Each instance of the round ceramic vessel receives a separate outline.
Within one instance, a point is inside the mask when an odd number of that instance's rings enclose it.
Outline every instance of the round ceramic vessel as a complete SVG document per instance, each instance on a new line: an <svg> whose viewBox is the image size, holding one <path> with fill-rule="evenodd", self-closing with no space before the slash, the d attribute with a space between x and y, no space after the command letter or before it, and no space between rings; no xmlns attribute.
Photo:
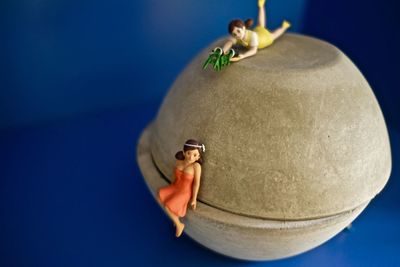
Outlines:
<svg viewBox="0 0 400 267"><path fill-rule="evenodd" d="M231 257L252 260L276 259L291 256L310 249L324 242L339 232L356 218L374 196L382 190L389 177L391 169L391 156L387 130L381 111L374 95L366 80L352 62L337 48L323 41L299 35L286 34L271 46L258 52L256 56L235 63L220 72L202 69L202 64L212 49L223 44L223 39L212 44L191 62L176 80L165 99L154 122L144 132L138 145L138 161L144 177L153 194L173 180L171 176L175 161L174 155L187 139L193 138L205 143L207 150L204 157L198 208L194 211L190 210L185 218L186 222L185 233L208 248Z"/></svg>

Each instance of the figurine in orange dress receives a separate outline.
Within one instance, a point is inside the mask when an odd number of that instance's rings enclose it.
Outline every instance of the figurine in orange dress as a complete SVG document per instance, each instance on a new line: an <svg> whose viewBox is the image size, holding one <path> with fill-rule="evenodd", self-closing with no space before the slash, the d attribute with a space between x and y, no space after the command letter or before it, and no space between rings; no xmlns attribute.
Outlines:
<svg viewBox="0 0 400 267"><path fill-rule="evenodd" d="M175 179L171 185L161 188L158 193L158 199L165 208L167 214L174 223L176 228L176 237L179 237L182 233L185 226L178 218L186 215L187 206L189 202L194 211L196 208L198 191L200 186L200 182L202 158L202 154L205 150L205 146L195 140L191 139L185 142L183 150L176 153L175 158L177 159L174 170Z"/></svg>

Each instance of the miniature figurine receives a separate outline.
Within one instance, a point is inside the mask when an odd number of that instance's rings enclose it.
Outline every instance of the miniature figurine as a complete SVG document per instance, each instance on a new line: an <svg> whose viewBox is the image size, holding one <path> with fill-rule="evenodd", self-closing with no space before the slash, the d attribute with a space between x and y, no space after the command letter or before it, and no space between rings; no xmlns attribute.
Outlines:
<svg viewBox="0 0 400 267"><path fill-rule="evenodd" d="M241 19L236 19L231 21L228 26L228 30L231 36L228 40L223 47L223 53L228 54L231 48L234 44L238 44L249 49L242 54L238 54L237 57L233 57L229 60L233 62L252 56L256 54L258 49L261 49L271 45L274 41L282 35L291 25L290 23L284 20L281 27L272 32L266 29L266 17L264 5L266 0L258 0L259 13L258 18L258 24L253 30L249 30L253 23L253 19L247 19L244 23Z"/></svg>
<svg viewBox="0 0 400 267"><path fill-rule="evenodd" d="M253 23L253 19L248 19L244 22L239 19L232 20L228 26L228 30L231 36L222 48L218 47L213 50L204 64L203 69L207 68L209 64L213 65L215 70L218 71L224 67L230 65L230 62L234 62L255 55L258 50L269 46L287 30L291 25L288 21L284 20L281 27L272 32L269 31L266 27L265 0L258 0L259 13L258 20L258 25L253 30L249 30ZM238 44L248 49L247 51L241 54L235 52L232 48L232 46Z"/></svg>
<svg viewBox="0 0 400 267"><path fill-rule="evenodd" d="M176 228L176 237L179 237L182 233L185 226L178 218L186 216L187 206L190 200L191 209L196 210L197 201L197 197L200 185L201 168L202 160L202 155L205 151L205 146L195 140L191 139L186 141L183 147L183 151L177 152L175 156L176 160L174 171L175 178L171 185L159 189L158 196L158 200L165 208L167 214L173 222Z"/></svg>

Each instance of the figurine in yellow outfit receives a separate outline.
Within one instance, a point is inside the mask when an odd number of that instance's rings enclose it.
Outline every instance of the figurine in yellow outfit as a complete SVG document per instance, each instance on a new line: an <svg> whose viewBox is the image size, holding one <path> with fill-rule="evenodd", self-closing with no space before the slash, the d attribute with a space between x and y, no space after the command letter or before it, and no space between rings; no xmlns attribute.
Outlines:
<svg viewBox="0 0 400 267"><path fill-rule="evenodd" d="M247 51L237 56L230 59L232 61L238 61L244 58L252 56L256 54L258 49L264 48L270 45L279 37L291 26L290 23L284 20L281 27L272 32L266 29L266 18L264 5L266 0L258 0L259 13L258 20L258 25L252 30L247 29L252 26L254 20L249 19L244 22L240 19L236 19L230 22L228 28L229 32L231 36L228 40L223 47L224 53L229 53L230 49L235 44L239 44L249 49Z"/></svg>

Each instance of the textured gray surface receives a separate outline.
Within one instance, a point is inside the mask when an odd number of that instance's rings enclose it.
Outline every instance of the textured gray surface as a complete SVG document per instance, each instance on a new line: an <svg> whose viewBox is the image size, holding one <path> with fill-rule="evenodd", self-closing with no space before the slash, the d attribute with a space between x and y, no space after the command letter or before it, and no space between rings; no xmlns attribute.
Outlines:
<svg viewBox="0 0 400 267"><path fill-rule="evenodd" d="M253 217L286 220L299 220L325 217L351 210L372 199L386 184L391 168L391 156L386 126L379 106L366 80L350 60L334 46L316 39L298 35L287 34L270 47L260 51L256 56L240 61L217 73L210 69L204 71L200 68L209 51L216 46L222 44L220 40L211 45L196 57L177 79L164 100L156 120L151 143L152 154L157 166L166 177L171 176L175 160L173 156L187 138L195 138L205 143L207 147L199 197L201 201L222 210Z"/></svg>
<svg viewBox="0 0 400 267"><path fill-rule="evenodd" d="M389 177L391 169L391 154L386 126L380 108L370 87L358 69L340 50L325 42L305 36L287 34L270 47L260 51L256 56L240 61L217 73L210 69L203 71L201 67L210 50L222 44L222 40L218 40L203 51L189 64L177 79L165 98L154 123L145 130L139 142L138 151L139 165L151 192L155 195L158 188L167 185L166 179L170 180L175 161L174 156L186 139L193 138L206 144L207 148L204 158L198 208L195 212L190 210L185 218L186 225L185 232L194 239L209 248L229 256L244 259L260 260L283 258L303 252L324 242L339 232L356 218L374 196L382 190Z"/></svg>
<svg viewBox="0 0 400 267"><path fill-rule="evenodd" d="M357 208L341 214L321 219L298 221L283 221L254 218L238 215L215 208L199 201L196 211L188 210L187 214L183 221L186 225L185 233L198 242L208 248L224 255L245 260L272 260L292 256L313 248L328 240L339 232L358 216L368 203L364 204ZM166 186L168 182L164 179L153 163L150 148L151 126L141 136L137 150L137 156L140 168L150 191L155 198L159 188Z"/></svg>

